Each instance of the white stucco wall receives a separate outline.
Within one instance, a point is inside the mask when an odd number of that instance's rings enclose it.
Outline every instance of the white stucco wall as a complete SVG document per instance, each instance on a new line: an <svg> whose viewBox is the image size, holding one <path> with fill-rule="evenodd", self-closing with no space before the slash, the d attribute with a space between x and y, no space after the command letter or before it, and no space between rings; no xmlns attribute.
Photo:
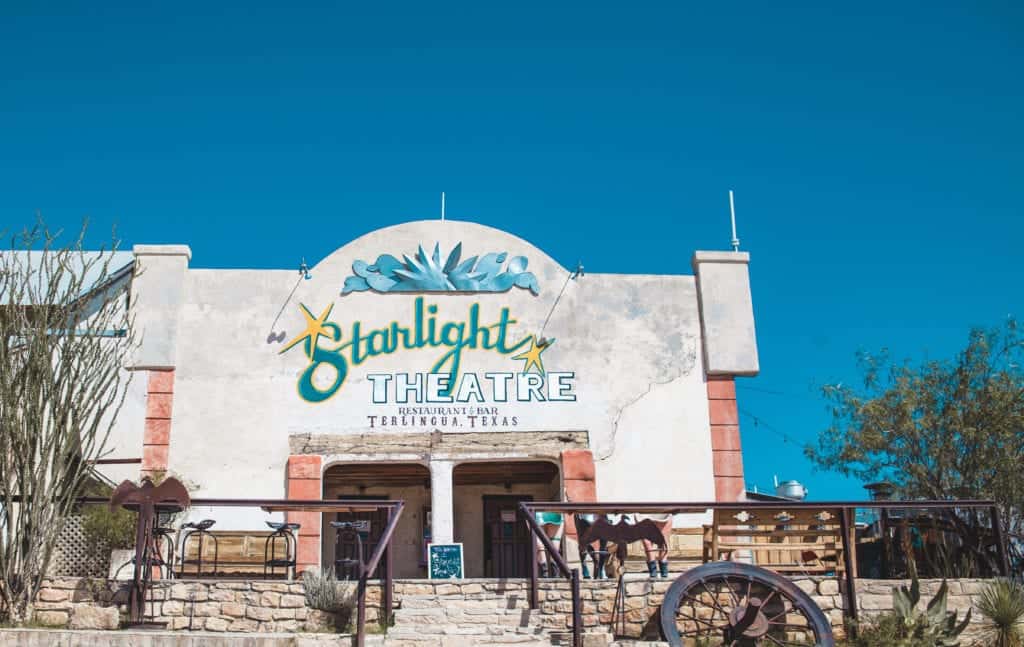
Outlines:
<svg viewBox="0 0 1024 647"><path fill-rule="evenodd" d="M575 402L510 402L467 406L498 406L500 419L517 420L486 431L586 431L596 460L598 497L602 500L713 500L714 489L697 281L692 275L664 276L589 274L566 283L569 272L537 248L511 234L472 223L419 221L375 231L344 246L317 264L284 305L298 278L292 270L185 270L178 313L161 310L177 340L154 347L162 354L172 349L176 373L169 469L194 487L193 496L240 497L284 497L290 434L381 434L430 433L431 425L371 425L368 415L396 414L402 404L373 404L369 374L426 373L446 348L402 350L369 358L360 366L350 365L346 382L332 399L314 405L298 396L296 381L309 362L300 345L282 354L282 341L268 342L268 333L283 333L287 342L306 327L298 304L305 304L315 317L334 304L329 319L342 329L342 343L349 340L353 323L360 322L363 334L394 322L410 327L416 296L437 307L437 322L465 322L471 305L479 303L481 323L492 324L506 306L515 322L508 327L510 344L539 333L550 313L543 336L556 341L541 355L546 372L573 373ZM421 243L429 254L437 241L444 256L461 241L464 258L495 252L526 256L539 284L539 296L517 287L502 293L381 294L373 292L339 293L356 260L373 263L380 254L412 255ZM525 362L492 351L463 349L461 373L520 372ZM262 527L267 515L254 510L218 510L219 527ZM483 431L462 417L462 428L444 427L443 432ZM276 326L271 325L283 305L285 310ZM330 381L330 370L318 376Z"/></svg>
<svg viewBox="0 0 1024 647"><path fill-rule="evenodd" d="M121 378L126 382L124 403L117 413L116 422L112 427L104 445L103 459L139 459L142 455L148 373L144 371L139 372L123 369ZM137 480L139 473L139 465L134 463L126 464L107 464L97 466L97 471L114 484L119 484L125 480Z"/></svg>

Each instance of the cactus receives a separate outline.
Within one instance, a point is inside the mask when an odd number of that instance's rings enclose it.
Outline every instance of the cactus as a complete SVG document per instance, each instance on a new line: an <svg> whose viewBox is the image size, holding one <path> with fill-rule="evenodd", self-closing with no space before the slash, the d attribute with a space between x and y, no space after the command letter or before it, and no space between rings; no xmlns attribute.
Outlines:
<svg viewBox="0 0 1024 647"><path fill-rule="evenodd" d="M917 610L917 605L921 598L919 581L915 577L910 586L893 587L894 615L899 619L906 642L898 643L896 647L905 644L933 644L937 647L955 647L959 645L958 637L968 626L971 616L971 609L961 622L957 624L957 612L947 612L948 587L947 582L943 581L937 593L927 605L923 612Z"/></svg>
<svg viewBox="0 0 1024 647"><path fill-rule="evenodd" d="M923 611L916 609L921 599L919 581L914 577L910 586L893 587L893 611L884 614L867 623L857 626L856 637L842 644L848 647L955 647L959 645L958 637L967 627L971 618L970 610L959 624L956 612L947 612L948 586L944 580L936 594Z"/></svg>

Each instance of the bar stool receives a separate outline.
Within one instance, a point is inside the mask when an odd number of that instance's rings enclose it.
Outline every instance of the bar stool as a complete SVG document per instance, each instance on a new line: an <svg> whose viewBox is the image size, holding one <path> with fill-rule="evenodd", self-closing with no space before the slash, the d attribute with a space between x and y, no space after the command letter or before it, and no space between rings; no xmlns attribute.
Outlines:
<svg viewBox="0 0 1024 647"><path fill-rule="evenodd" d="M155 555L153 562L153 566L158 566L161 570L161 578L173 579L174 575L175 539L174 540L175 529L168 527L155 527L152 532L152 550Z"/></svg>
<svg viewBox="0 0 1024 647"><path fill-rule="evenodd" d="M180 565L181 573L184 574L185 565L196 564L196 577L203 575L203 545L206 538L213 542L214 548L213 570L211 574L216 574L218 566L219 550L217 537L208 530L216 524L214 519L205 519L198 522L191 522L185 523L181 527L185 532L182 541ZM198 540L197 559L186 559L188 544L189 540L194 538Z"/></svg>
<svg viewBox="0 0 1024 647"><path fill-rule="evenodd" d="M343 522L333 521L329 524L337 530L335 569L337 579L352 579L352 573L357 578L362 574L363 560L363 537L364 533L359 529L365 527L361 522ZM353 540L354 555L340 555L338 550L340 541L343 537ZM346 576L341 576L344 571Z"/></svg>
<svg viewBox="0 0 1024 647"><path fill-rule="evenodd" d="M267 521L266 523L273 531L267 538L265 542L264 561L264 576L273 575L276 568L285 568L285 578L289 580L289 569L294 569L296 565L297 551L297 541L294 533L302 526L297 523L277 522ZM284 558L277 558L277 547L282 541L284 545Z"/></svg>

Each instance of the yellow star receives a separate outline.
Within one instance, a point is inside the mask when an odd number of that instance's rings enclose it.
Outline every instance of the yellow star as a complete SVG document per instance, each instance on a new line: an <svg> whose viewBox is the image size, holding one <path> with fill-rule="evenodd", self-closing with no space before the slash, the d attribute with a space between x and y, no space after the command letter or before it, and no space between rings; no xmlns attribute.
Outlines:
<svg viewBox="0 0 1024 647"><path fill-rule="evenodd" d="M305 350L308 357L312 358L313 351L320 335L333 339L329 328L334 326L326 321L330 314L333 307L333 302L323 312L319 317L314 317L307 307L302 304L300 306L303 316L306 321L306 329L299 335L289 342L278 354L284 353L300 342L306 341L307 343Z"/></svg>
<svg viewBox="0 0 1024 647"><path fill-rule="evenodd" d="M545 372L540 356L542 352L548 348L554 343L554 339L548 340L542 345L537 345L535 337L531 336L530 341L530 349L511 358L514 360L525 360L524 373L528 373L532 366L536 366L540 374L544 374Z"/></svg>

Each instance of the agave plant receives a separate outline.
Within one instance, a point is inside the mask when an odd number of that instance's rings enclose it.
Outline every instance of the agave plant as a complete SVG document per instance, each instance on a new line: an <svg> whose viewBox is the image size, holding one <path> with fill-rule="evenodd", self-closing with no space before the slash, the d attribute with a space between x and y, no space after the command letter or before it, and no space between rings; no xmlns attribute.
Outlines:
<svg viewBox="0 0 1024 647"><path fill-rule="evenodd" d="M979 597L977 605L981 613L992 623L991 635L994 642L992 647L1024 647L1024 586L1011 580L996 580L986 585Z"/></svg>
<svg viewBox="0 0 1024 647"><path fill-rule="evenodd" d="M378 292L446 292L453 291L476 292L505 292L514 286L528 289L535 295L540 292L535 275L526 271L528 260L522 256L512 257L505 266L508 253L490 253L480 257L474 256L461 261L462 248L459 242L443 262L439 244L435 244L433 253L428 255L420 245L413 258L404 254L401 261L389 254L381 254L372 265L360 260L355 261L352 267L354 275L345 279L342 295L352 292L372 290Z"/></svg>
<svg viewBox="0 0 1024 647"><path fill-rule="evenodd" d="M968 626L971 616L971 609L958 625L956 612L947 612L948 586L944 579L936 594L928 604L923 612L916 609L917 605L921 598L919 581L914 577L910 586L893 587L894 615L901 621L904 637L909 645L914 641L923 642L941 647L957 647L959 643L957 638ZM905 643L897 642L897 646Z"/></svg>

